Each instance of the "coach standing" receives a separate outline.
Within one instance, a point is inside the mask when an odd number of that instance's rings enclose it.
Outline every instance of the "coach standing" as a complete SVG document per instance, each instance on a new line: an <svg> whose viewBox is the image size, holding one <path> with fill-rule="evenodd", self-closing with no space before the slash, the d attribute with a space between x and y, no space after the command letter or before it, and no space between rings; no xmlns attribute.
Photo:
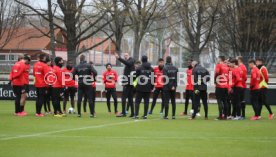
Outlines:
<svg viewBox="0 0 276 157"><path fill-rule="evenodd" d="M94 112L94 106L93 95L96 95L92 92L94 92L92 88L92 83L95 82L95 78L97 75L97 71L89 64L85 61L85 57L86 56L82 55L80 57L80 64L75 67L72 73L73 74L73 78L75 78L75 76L78 76L78 99L77 103L78 117L81 117L81 105L82 99L84 95L87 97L89 103L90 113L90 117L93 118L95 117Z"/></svg>
<svg viewBox="0 0 276 157"><path fill-rule="evenodd" d="M134 67L135 60L131 57L130 57L128 53L124 53L124 59L122 58L116 53L115 56L119 61L125 65L124 71L123 76L124 74L123 86L122 103L122 113L117 115L117 117L126 117L126 99L128 99L128 102L131 110L131 114L130 117L133 117L134 115L133 95L134 88L133 83L134 80L130 80L134 77L131 76L132 74L135 70L135 65Z"/></svg>
<svg viewBox="0 0 276 157"><path fill-rule="evenodd" d="M163 95L165 111L164 119L168 119L169 103L171 99L172 107L172 119L175 119L176 105L176 94L178 69L172 64L172 59L169 55L166 59L166 63L164 68L163 70L164 80L165 78L164 83Z"/></svg>
<svg viewBox="0 0 276 157"><path fill-rule="evenodd" d="M208 105L207 98L208 100L207 91L207 82L211 81L210 80L210 75L209 71L200 65L199 65L197 61L193 61L192 64L193 68L194 84L194 94L195 92L194 99L195 103L194 101L193 107L194 113L193 113L191 118L189 119L195 119L197 113L200 105L200 99L202 100L204 108L205 114L205 118L207 121L208 117Z"/></svg>

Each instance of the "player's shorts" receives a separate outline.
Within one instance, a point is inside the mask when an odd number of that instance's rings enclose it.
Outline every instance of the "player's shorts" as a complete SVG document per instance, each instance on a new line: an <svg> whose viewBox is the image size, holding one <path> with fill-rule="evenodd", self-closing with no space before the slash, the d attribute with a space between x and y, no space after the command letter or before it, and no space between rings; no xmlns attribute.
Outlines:
<svg viewBox="0 0 276 157"><path fill-rule="evenodd" d="M30 89L29 91L29 85L24 85L22 88L22 94L27 93L29 93Z"/></svg>

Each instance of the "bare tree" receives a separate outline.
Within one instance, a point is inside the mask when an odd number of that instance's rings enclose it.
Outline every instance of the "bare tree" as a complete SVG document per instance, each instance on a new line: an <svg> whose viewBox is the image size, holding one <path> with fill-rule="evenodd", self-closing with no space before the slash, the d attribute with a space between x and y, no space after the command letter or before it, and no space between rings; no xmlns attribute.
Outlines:
<svg viewBox="0 0 276 157"><path fill-rule="evenodd" d="M152 32L154 30L159 29L163 27L162 25L159 25L159 28L153 28L151 27L153 23L159 20L165 19L167 16L167 12L171 5L171 1L157 0L130 0L132 1L123 0L124 4L126 7L128 12L128 16L131 26L130 26L133 31L134 35L134 51L133 49L135 59L138 59L140 54L140 48L141 42L146 33Z"/></svg>
<svg viewBox="0 0 276 157"><path fill-rule="evenodd" d="M100 11L107 11L109 16L112 18L112 22L109 23L109 27L106 27L107 31L113 32L114 36L112 39L116 46L116 51L119 55L121 52L121 46L123 38L124 33L125 33L130 29L126 27L130 25L127 22L127 10L126 6L122 3L122 0L99 0L95 3L97 3L97 7L99 10ZM121 64L119 63L121 62L117 61L117 65Z"/></svg>
<svg viewBox="0 0 276 157"><path fill-rule="evenodd" d="M276 10L275 1L268 0L262 1L249 1L235 0L237 1L224 0L223 6L221 7L219 12L220 16L220 27L217 32L217 39L220 47L219 48L225 51L232 51L232 55L234 56L241 55L246 57L244 58L257 57L264 58L269 68L275 60L276 56L275 52L276 50Z"/></svg>
<svg viewBox="0 0 276 157"><path fill-rule="evenodd" d="M172 28L173 32L179 36L173 38L174 42L185 49L191 53L191 58L198 60L199 56L210 40L210 38L212 35L214 26L216 25L217 15L218 9L220 4L220 0L173 0L175 10L177 10L179 19L182 24L184 33L180 32L182 30L180 26ZM185 44L178 42L182 40L188 42Z"/></svg>
<svg viewBox="0 0 276 157"><path fill-rule="evenodd" d="M53 23L54 27L59 29L63 32L65 37L67 40L66 44L68 57L68 62L75 64L76 62L76 57L83 52L84 52L100 45L109 39L114 34L110 34L102 29L107 26L108 26L111 21L112 20L106 19L108 11L99 12L95 12L96 9L94 8L93 1L92 2L84 0L57 0L57 4L59 12L55 13ZM79 47L82 42L94 36L101 31L107 37L102 41L98 43L84 49L80 50ZM32 6L25 3L20 0L14 0L18 3L28 8L36 14L44 19L49 22L52 20L44 13L48 10L38 9ZM49 32L44 35L49 35Z"/></svg>
<svg viewBox="0 0 276 157"><path fill-rule="evenodd" d="M24 22L24 15L23 11L24 11L21 6L15 3L11 0L0 0L0 48L2 48L6 46L12 39L16 38L16 33L20 27L21 27Z"/></svg>

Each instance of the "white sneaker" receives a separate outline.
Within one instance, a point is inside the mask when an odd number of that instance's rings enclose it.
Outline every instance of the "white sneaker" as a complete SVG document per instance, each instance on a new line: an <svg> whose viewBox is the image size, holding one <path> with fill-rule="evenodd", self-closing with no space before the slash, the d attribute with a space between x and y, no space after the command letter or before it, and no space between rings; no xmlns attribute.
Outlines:
<svg viewBox="0 0 276 157"><path fill-rule="evenodd" d="M241 120L241 117L238 116L233 119L234 120Z"/></svg>
<svg viewBox="0 0 276 157"><path fill-rule="evenodd" d="M197 117L201 117L200 113L197 113L196 115Z"/></svg>
<svg viewBox="0 0 276 157"><path fill-rule="evenodd" d="M232 120L234 118L232 116L228 116L227 119L228 120Z"/></svg>

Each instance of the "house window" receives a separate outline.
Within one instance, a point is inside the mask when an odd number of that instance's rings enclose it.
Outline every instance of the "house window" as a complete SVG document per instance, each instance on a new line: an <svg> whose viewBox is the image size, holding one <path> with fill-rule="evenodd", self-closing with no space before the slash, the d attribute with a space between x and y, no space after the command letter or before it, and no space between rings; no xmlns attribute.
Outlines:
<svg viewBox="0 0 276 157"><path fill-rule="evenodd" d="M15 61L16 59L16 55L9 55L9 60L11 61Z"/></svg>
<svg viewBox="0 0 276 157"><path fill-rule="evenodd" d="M6 60L6 55L0 55L0 60L2 61Z"/></svg>

